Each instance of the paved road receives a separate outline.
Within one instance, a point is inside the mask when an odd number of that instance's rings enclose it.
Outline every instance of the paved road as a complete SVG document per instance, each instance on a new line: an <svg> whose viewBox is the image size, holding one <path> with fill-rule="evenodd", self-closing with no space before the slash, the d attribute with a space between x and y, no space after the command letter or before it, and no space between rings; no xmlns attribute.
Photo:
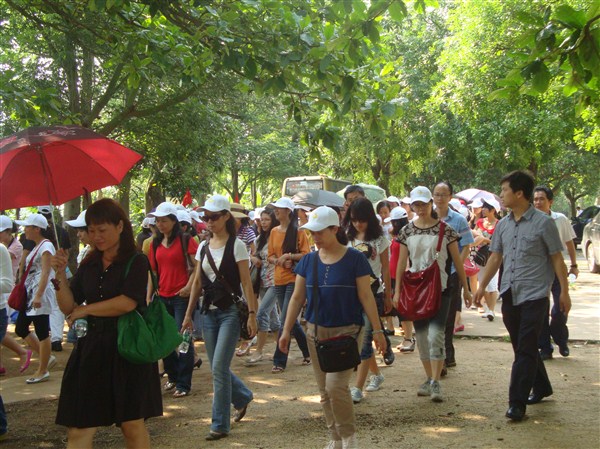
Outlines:
<svg viewBox="0 0 600 449"><path fill-rule="evenodd" d="M578 250L578 264L581 269L580 276L572 290L571 296L573 305L569 318L570 339L576 344L583 341L589 341L600 342L600 274L591 274L587 269L587 264ZM29 386L24 383L26 376L3 379L1 383L2 396L5 403L9 403L45 397L50 398L58 397L62 372L58 371L52 371L50 380L46 383ZM490 337L495 338L509 336L502 322L501 307L498 303L496 314L496 319L492 322L481 318L477 310L463 311L463 322L466 330L459 335L479 337ZM70 347L69 343L65 344L65 348Z"/></svg>

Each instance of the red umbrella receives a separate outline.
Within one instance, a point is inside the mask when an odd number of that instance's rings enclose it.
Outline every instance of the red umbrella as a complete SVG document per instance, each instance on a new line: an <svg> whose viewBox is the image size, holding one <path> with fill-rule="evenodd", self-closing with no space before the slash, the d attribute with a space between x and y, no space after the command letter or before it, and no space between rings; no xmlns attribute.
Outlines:
<svg viewBox="0 0 600 449"><path fill-rule="evenodd" d="M92 131L78 126L67 126L32 127L0 140L0 210L45 204L62 204L77 197L107 186L119 184L127 173L143 156L114 141Z"/></svg>

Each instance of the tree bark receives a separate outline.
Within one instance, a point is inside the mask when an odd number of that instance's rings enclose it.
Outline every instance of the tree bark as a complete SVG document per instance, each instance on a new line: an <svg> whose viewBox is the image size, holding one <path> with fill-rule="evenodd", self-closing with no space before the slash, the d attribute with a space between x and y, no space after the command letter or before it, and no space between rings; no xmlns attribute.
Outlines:
<svg viewBox="0 0 600 449"><path fill-rule="evenodd" d="M131 183L132 173L130 170L123 179L121 183L118 187L118 201L124 210L127 216L129 216L130 197L129 199L131 188Z"/></svg>
<svg viewBox="0 0 600 449"><path fill-rule="evenodd" d="M145 210L147 214L160 203L165 201L165 197L162 191L156 184L154 180L151 180L146 191L145 198Z"/></svg>

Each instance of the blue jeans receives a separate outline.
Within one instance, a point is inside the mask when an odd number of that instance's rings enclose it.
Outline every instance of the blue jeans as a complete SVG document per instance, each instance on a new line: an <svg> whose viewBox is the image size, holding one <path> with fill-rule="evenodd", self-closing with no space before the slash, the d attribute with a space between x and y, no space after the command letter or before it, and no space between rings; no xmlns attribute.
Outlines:
<svg viewBox="0 0 600 449"><path fill-rule="evenodd" d="M6 334L7 327L8 323L8 317L6 308L2 308L0 311L0 342ZM0 397L0 435L7 433L7 422L6 413L1 394Z"/></svg>
<svg viewBox="0 0 600 449"><path fill-rule="evenodd" d="M281 325L278 336L278 340L281 335L286 318L288 305L294 289L294 283L290 283L286 285L275 286L275 293L281 312ZM290 334L295 338L304 358L310 358L306 336L297 319L296 320ZM274 366L285 368L287 364L288 354L280 351L277 344L273 359Z"/></svg>
<svg viewBox="0 0 600 449"><path fill-rule="evenodd" d="M176 382L176 390L188 392L191 390L192 373L194 366L194 350L191 345L187 353L179 353L177 349L163 359L165 372L168 374L169 382ZM179 329L181 328L187 309L188 303L188 299L177 296L171 297L165 297L159 296L160 300L164 303L169 314L173 316Z"/></svg>
<svg viewBox="0 0 600 449"><path fill-rule="evenodd" d="M260 288L260 302L257 313L258 330L266 332L270 330L273 331L278 330L281 326L280 320L276 306L275 286L272 286L267 288Z"/></svg>
<svg viewBox="0 0 600 449"><path fill-rule="evenodd" d="M214 397L213 396L211 430L223 433L230 433L230 404L233 404L234 408L241 409L253 400L253 394L239 378L231 372L230 366L240 334L239 316L237 307L234 303L226 310L215 309L208 310L202 321L205 346L212 372Z"/></svg>
<svg viewBox="0 0 600 449"><path fill-rule="evenodd" d="M559 347L566 347L568 343L569 333L567 325L567 318L560 309L560 295L561 291L560 284L557 277L555 277L551 289L553 300L553 305L551 311L551 321L548 317L547 312L543 323L538 343L539 348L543 354L552 354L553 350L553 346L551 342L551 337Z"/></svg>

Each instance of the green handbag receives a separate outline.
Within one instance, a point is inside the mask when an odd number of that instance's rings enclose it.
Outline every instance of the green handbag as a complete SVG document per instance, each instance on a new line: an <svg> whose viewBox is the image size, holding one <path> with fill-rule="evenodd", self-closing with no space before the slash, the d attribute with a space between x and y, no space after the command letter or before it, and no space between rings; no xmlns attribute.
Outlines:
<svg viewBox="0 0 600 449"><path fill-rule="evenodd" d="M153 299L144 312L140 314L137 309L118 317L118 350L121 356L133 363L142 364L155 362L167 356L175 350L182 341L182 337L174 319L167 311L165 306L159 299ZM131 264L136 256L132 256L128 263L125 272L125 278L129 271ZM155 284L154 276L152 276L153 282Z"/></svg>

